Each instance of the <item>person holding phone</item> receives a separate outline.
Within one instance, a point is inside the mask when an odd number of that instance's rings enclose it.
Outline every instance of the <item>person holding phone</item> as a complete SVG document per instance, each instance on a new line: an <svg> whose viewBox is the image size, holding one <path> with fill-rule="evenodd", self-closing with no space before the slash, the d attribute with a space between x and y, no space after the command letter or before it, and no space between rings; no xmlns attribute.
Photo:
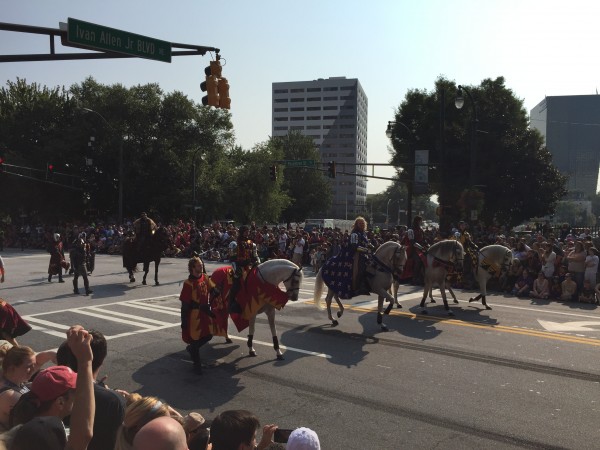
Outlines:
<svg viewBox="0 0 600 450"><path fill-rule="evenodd" d="M243 410L229 410L221 413L212 421L210 429L210 442L212 446L212 450L265 450L273 441L273 437L278 425L270 424L264 426L262 437L257 445L257 431L260 426L260 421L254 414L249 411Z"/></svg>

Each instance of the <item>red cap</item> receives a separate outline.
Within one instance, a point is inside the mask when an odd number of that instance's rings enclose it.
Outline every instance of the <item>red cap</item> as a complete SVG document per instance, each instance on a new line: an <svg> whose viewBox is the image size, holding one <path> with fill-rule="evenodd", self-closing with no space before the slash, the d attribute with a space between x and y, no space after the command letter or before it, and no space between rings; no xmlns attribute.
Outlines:
<svg viewBox="0 0 600 450"><path fill-rule="evenodd" d="M55 399L65 394L68 390L76 388L77 373L67 366L54 366L40 371L33 381L30 389L40 401L45 402Z"/></svg>

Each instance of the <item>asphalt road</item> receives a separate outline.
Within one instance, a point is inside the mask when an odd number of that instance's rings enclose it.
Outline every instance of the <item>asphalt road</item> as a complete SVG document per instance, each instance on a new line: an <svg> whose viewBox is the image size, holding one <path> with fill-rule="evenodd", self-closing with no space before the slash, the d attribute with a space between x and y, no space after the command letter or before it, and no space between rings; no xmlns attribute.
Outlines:
<svg viewBox="0 0 600 450"><path fill-rule="evenodd" d="M457 316L448 319L439 301L424 316L418 306L421 293L413 286L401 287L403 309L395 309L384 319L390 332L382 332L376 322L375 299L364 296L349 301L337 327L332 327L325 312L316 308L313 299L314 275L308 268L298 303L288 304L276 317L280 341L285 348L285 361L276 361L266 317L258 319L254 344L259 354L255 359L248 356L245 331L239 334L230 324L231 345L218 336L202 349L201 356L208 366L201 377L194 374L180 337L178 295L187 272L185 259L164 259L159 269L160 286L129 283L118 256L97 255L95 273L89 278L94 292L90 297L73 295L70 275L64 284L47 282L48 253L11 250L2 253L7 271L5 284L0 285L0 296L13 304L35 329L18 340L38 351L58 347L68 326L76 323L101 330L109 340L109 355L101 373L109 374L108 385L161 398L182 412L196 410L209 419L223 410L242 408L255 412L263 423L275 423L287 429L305 425L317 431L324 449L377 449L556 448L591 449L600 447L600 310L590 305L537 302L500 296L487 297L492 310L484 310L479 303L468 303L471 292L457 291L460 303L452 307Z"/></svg>

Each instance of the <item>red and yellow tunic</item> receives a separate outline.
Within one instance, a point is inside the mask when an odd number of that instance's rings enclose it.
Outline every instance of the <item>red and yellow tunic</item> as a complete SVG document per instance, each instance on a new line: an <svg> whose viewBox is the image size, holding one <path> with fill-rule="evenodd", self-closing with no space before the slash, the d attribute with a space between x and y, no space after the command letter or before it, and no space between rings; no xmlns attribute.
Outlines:
<svg viewBox="0 0 600 450"><path fill-rule="evenodd" d="M209 315L199 309L201 305L209 305L209 292L214 286L214 284L207 275L204 274L198 278L190 277L184 282L180 296L180 300L182 304L182 319L183 323L182 330L182 338L184 342L189 343L210 334L214 334L212 321Z"/></svg>

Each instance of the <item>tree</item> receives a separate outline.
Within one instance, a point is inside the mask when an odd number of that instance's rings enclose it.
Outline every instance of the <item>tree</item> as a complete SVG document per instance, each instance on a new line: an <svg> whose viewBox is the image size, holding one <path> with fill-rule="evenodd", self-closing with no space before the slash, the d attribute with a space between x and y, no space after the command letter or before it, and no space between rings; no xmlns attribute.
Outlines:
<svg viewBox="0 0 600 450"><path fill-rule="evenodd" d="M480 86L468 87L478 108L478 122L473 125L471 105L468 100L462 110L456 110L452 102L457 92L456 84L443 78L437 79L433 93L422 90L410 90L396 112L396 124L393 131L392 163L398 167L412 167L415 146L430 150L430 164L435 165L429 171L431 193L438 194L441 205L453 220L470 218L469 208L480 207L479 218L489 223L494 221L511 225L517 224L528 218L550 214L554 211L557 201L566 194L566 178L553 166L550 152L544 147L542 136L534 129L528 128L528 117L521 100L516 98L511 90L507 88L503 77L483 80ZM476 167L477 186L469 186L470 140L471 126L477 126ZM478 200L482 192L483 200Z"/></svg>
<svg viewBox="0 0 600 450"><path fill-rule="evenodd" d="M332 197L330 185L322 172L311 168L287 168L280 167L279 173L283 174L282 190L290 197L291 201L282 212L282 217L285 222L300 222L311 216L320 216L331 206ZM285 137L271 137L271 143L286 160L315 160L317 167L321 167L319 151L314 145L312 139L296 131L291 131Z"/></svg>

